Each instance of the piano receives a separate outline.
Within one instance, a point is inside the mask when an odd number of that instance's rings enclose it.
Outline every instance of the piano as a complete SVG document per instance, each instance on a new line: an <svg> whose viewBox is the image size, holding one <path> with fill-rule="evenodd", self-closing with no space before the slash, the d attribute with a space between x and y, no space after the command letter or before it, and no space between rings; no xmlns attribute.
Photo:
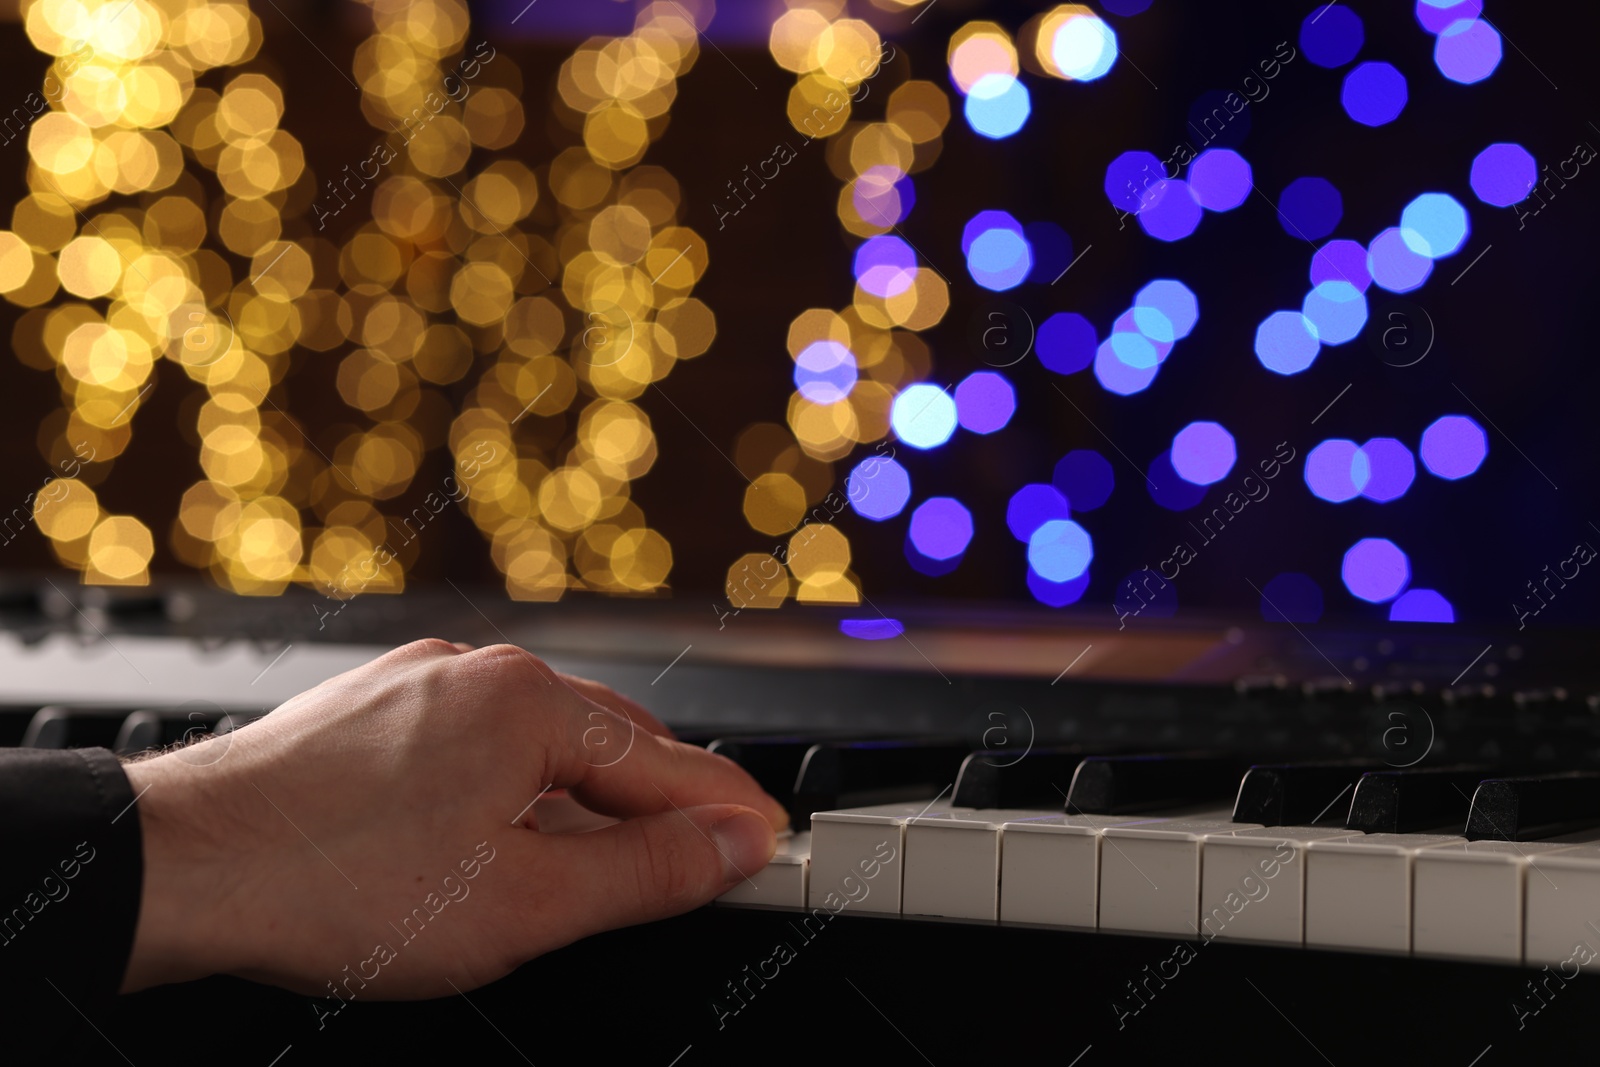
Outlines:
<svg viewBox="0 0 1600 1067"><path fill-rule="evenodd" d="M1042 1053L1070 1065L1240 1048L1301 1063L1413 1058L1448 1063L1526 1062L1575 1047L1600 984L1600 706L1583 634L1552 635L1534 651L1418 628L1319 632L1316 650L1290 631L1192 619L1122 635L1090 619L904 612L905 636L869 643L843 636L829 612L698 619L680 603L513 604L469 591L358 598L336 617L314 612L310 594L250 602L181 583L136 590L85 590L16 581L0 594L0 744L107 746L126 753L244 728L287 697L416 636L524 644L562 670L590 675L642 700L681 734L737 760L790 807L795 829L772 862L712 906L674 920L608 933L548 954L486 988L427 1003L362 1003L320 1020L311 999L227 976L120 997L112 1016L61 1038L66 1061L109 1062L105 1036L132 1062L337 1062L414 1057L419 1041L444 1041L454 1056L486 1062L812 1063L831 1055L889 1063L1002 1062Z"/></svg>

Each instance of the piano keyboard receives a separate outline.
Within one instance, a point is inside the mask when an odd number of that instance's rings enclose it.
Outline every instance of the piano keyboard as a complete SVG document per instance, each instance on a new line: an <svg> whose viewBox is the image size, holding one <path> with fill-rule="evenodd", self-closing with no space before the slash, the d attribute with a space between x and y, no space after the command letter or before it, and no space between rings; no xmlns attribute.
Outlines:
<svg viewBox="0 0 1600 1067"><path fill-rule="evenodd" d="M773 863L721 898L720 904L1069 928L1533 966L1569 961L1578 945L1600 948L1600 806L1592 802L1592 771L1503 777L1491 769L1428 768L1401 771L1345 760L1251 766L1237 785L1233 803L1218 803L1215 772L1222 760L1202 754L1087 757L1052 801L1037 791L1020 807L963 805L970 777L992 778L1003 753L972 752L961 770L946 757L954 787L899 802L855 805L807 813L809 829L786 836ZM890 791L925 773L930 753L947 753L947 746L914 741L854 743L831 740L813 746L792 789L796 795L817 795L803 768L826 758L831 765L858 764L859 783ZM1407 821L1401 800L1418 798L1417 811L1458 812L1456 823L1401 834L1359 828ZM1433 786L1478 778L1452 805ZM849 796L859 785L847 777L832 779L833 794ZM1167 809L1145 810L1152 795L1176 801ZM1059 766L1059 752L1040 757Z"/></svg>

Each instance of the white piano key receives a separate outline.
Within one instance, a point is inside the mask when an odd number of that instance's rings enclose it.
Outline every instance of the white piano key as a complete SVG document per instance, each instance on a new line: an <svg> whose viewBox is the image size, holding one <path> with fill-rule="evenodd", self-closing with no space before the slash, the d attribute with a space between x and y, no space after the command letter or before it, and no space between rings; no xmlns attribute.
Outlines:
<svg viewBox="0 0 1600 1067"><path fill-rule="evenodd" d="M1313 841L1349 838L1360 834L1340 828L1292 827L1270 827L1208 836L1205 841L1199 926L1201 937L1301 945L1304 939L1305 847Z"/></svg>
<svg viewBox="0 0 1600 1067"><path fill-rule="evenodd" d="M1523 960L1523 921L1529 857L1568 848L1569 844L1542 841L1530 842L1475 841L1436 846L1419 851L1415 856L1413 891L1413 951L1415 955L1518 964Z"/></svg>
<svg viewBox="0 0 1600 1067"><path fill-rule="evenodd" d="M1566 978L1600 955L1600 844L1590 843L1531 856L1526 888L1524 959L1529 967L1549 966Z"/></svg>
<svg viewBox="0 0 1600 1067"><path fill-rule="evenodd" d="M911 819L906 825L902 913L907 914L994 921L998 918L1001 875L1002 827L1009 819L1021 819L1046 814L1038 811L954 808Z"/></svg>
<svg viewBox="0 0 1600 1067"><path fill-rule="evenodd" d="M852 912L900 914L905 852L904 835L906 821L917 816L948 809L948 801L934 800L916 804L888 804L813 813L811 825L811 852L807 898L809 907L839 908L841 900Z"/></svg>
<svg viewBox="0 0 1600 1067"><path fill-rule="evenodd" d="M1182 818L1151 818L1138 822L1108 827L1103 831L1100 856L1099 927L1111 931L1197 936L1201 879L1201 850L1207 836L1261 828L1256 824L1232 824L1225 809L1207 815Z"/></svg>
<svg viewBox="0 0 1600 1067"><path fill-rule="evenodd" d="M720 904L766 906L804 909L807 905L807 894L811 841L811 832L785 833L779 837L775 854L769 864L760 871L754 872L716 900Z"/></svg>
<svg viewBox="0 0 1600 1067"><path fill-rule="evenodd" d="M1055 815L1037 816L1006 822L1001 831L1000 921L1043 924L1092 928L1096 926L1100 871L1101 831L1106 827L1144 820L1144 816Z"/></svg>
<svg viewBox="0 0 1600 1067"><path fill-rule="evenodd" d="M1412 951L1412 900L1414 861L1419 850L1433 846L1464 843L1462 836L1376 833L1353 837L1313 841L1307 847L1305 859L1305 945L1309 947L1407 954Z"/></svg>

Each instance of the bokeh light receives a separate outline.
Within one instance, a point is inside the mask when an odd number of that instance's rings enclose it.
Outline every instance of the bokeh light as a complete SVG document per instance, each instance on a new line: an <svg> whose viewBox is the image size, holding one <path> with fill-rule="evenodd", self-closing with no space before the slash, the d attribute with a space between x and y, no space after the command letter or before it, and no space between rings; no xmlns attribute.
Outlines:
<svg viewBox="0 0 1600 1067"><path fill-rule="evenodd" d="M1300 45L1310 63L1326 68L1337 68L1353 60L1364 44L1364 26L1359 16L1342 4L1328 3L1314 8L1302 22L1299 38Z"/></svg>
<svg viewBox="0 0 1600 1067"><path fill-rule="evenodd" d="M1069 502L1054 485L1034 483L1021 487L1009 500L1006 512L1006 525L1017 541L1028 543L1036 530L1046 522L1070 517Z"/></svg>
<svg viewBox="0 0 1600 1067"><path fill-rule="evenodd" d="M807 346L796 359L794 377L796 387L802 396L816 404L827 405L838 403L846 398L858 380L857 361L848 348L836 341L819 341Z"/></svg>
<svg viewBox="0 0 1600 1067"><path fill-rule="evenodd" d="M1346 239L1336 239L1325 244L1313 254L1309 278L1313 287L1328 281L1342 281L1354 286L1360 293L1365 293L1372 280L1367 268L1367 249L1358 242Z"/></svg>
<svg viewBox="0 0 1600 1067"><path fill-rule="evenodd" d="M1030 567L1027 570L1026 585L1031 595L1039 602L1049 607L1060 608L1077 602L1082 599L1090 584L1090 575L1087 571L1075 579L1065 582L1052 582L1042 577Z"/></svg>
<svg viewBox="0 0 1600 1067"><path fill-rule="evenodd" d="M1191 165L1188 180L1195 199L1206 210L1224 212L1234 209L1244 202L1252 189L1253 179L1251 166L1243 157L1229 148L1212 148L1201 152Z"/></svg>
<svg viewBox="0 0 1600 1067"><path fill-rule="evenodd" d="M1171 461L1170 451L1164 451L1151 462L1145 480L1145 484L1153 500L1166 509L1176 511L1186 510L1199 504L1206 496L1206 487L1191 482L1179 476Z"/></svg>
<svg viewBox="0 0 1600 1067"><path fill-rule="evenodd" d="M993 291L1004 291L1014 288L1027 278L1033 266L1032 250L1024 236L1010 228L996 227L981 231L967 248L967 268L973 279L980 285Z"/></svg>
<svg viewBox="0 0 1600 1067"><path fill-rule="evenodd" d="M1463 84L1473 84L1490 76L1498 66L1502 57L1501 35L1486 21L1474 18L1455 20L1439 33L1435 42L1434 61L1441 73L1450 80Z"/></svg>
<svg viewBox="0 0 1600 1067"><path fill-rule="evenodd" d="M1141 228L1152 237L1168 242L1180 240L1194 232L1202 219L1202 209L1187 181L1160 179L1146 192L1138 218Z"/></svg>
<svg viewBox="0 0 1600 1067"><path fill-rule="evenodd" d="M1415 481L1416 471L1414 458L1410 450L1401 442L1393 438L1373 438L1361 446L1361 452L1367 461L1368 476L1360 491L1362 496L1377 503L1385 503L1401 498Z"/></svg>
<svg viewBox="0 0 1600 1067"><path fill-rule="evenodd" d="M1016 410L1016 393L1010 382L1001 374L991 371L980 371L970 375L957 385L954 395L959 424L971 433L991 434L1005 427Z"/></svg>
<svg viewBox="0 0 1600 1067"><path fill-rule="evenodd" d="M1322 281L1307 296L1302 307L1302 314L1321 344L1332 346L1346 343L1359 335L1367 321L1368 313L1365 297L1354 285L1342 280Z"/></svg>
<svg viewBox="0 0 1600 1067"><path fill-rule="evenodd" d="M1412 251L1432 259L1444 258L1455 253L1465 241L1469 231L1469 222L1464 208L1454 198L1442 193L1425 193L1412 200L1402 212L1401 237Z"/></svg>
<svg viewBox="0 0 1600 1067"><path fill-rule="evenodd" d="M1453 607L1443 595L1432 589L1414 588L1405 592L1391 604L1389 620L1397 622L1452 623L1456 620Z"/></svg>
<svg viewBox="0 0 1600 1067"><path fill-rule="evenodd" d="M1131 395L1147 389L1157 375L1159 356L1151 342L1139 334L1127 332L1114 332L1096 351L1094 370L1096 378L1107 391L1120 395Z"/></svg>
<svg viewBox="0 0 1600 1067"><path fill-rule="evenodd" d="M1009 74L991 73L983 76L968 92L963 111L969 126L980 135L992 139L1002 139L1017 133L1025 124L1031 112L1031 98L1027 89L1019 79Z"/></svg>
<svg viewBox="0 0 1600 1067"><path fill-rule="evenodd" d="M1079 512L1093 511L1105 503L1115 487L1114 471L1109 461L1098 452L1091 450L1074 450L1067 453L1055 466L1052 476L1052 483L1066 498L1071 508Z"/></svg>
<svg viewBox="0 0 1600 1067"><path fill-rule="evenodd" d="M1048 285L1058 279L1071 265L1073 258L1073 247L1070 237L1060 226L1048 221L1035 221L1024 225L1024 236L1032 252L1033 266L1025 281Z"/></svg>
<svg viewBox="0 0 1600 1067"><path fill-rule="evenodd" d="M1225 477L1232 470L1237 458L1236 446L1233 436L1218 423L1210 421L1195 421L1187 425L1174 436L1170 451L1170 460L1177 474L1186 481L1203 486L1213 484Z"/></svg>
<svg viewBox="0 0 1600 1067"><path fill-rule="evenodd" d="M1164 167L1160 159L1147 151L1137 150L1120 153L1107 167L1102 188L1111 204L1122 211L1133 213L1140 211L1147 190L1166 178Z"/></svg>
<svg viewBox="0 0 1600 1067"><path fill-rule="evenodd" d="M1140 289L1135 298L1134 309L1150 308L1160 312L1172 328L1172 341L1180 340L1188 336L1197 322L1199 314L1197 297L1183 282L1172 279L1156 279Z"/></svg>
<svg viewBox="0 0 1600 1067"><path fill-rule="evenodd" d="M1391 600L1400 594L1409 583L1411 574L1409 561L1405 553L1390 540L1382 538L1363 538L1344 554L1341 570L1341 577L1347 589L1355 596L1368 602L1379 603Z"/></svg>
<svg viewBox="0 0 1600 1067"><path fill-rule="evenodd" d="M1118 57L1118 41L1115 32L1102 20L1092 14L1077 14L1060 23L1051 42L1051 56L1057 69L1069 79L1081 81L1095 80L1109 72Z"/></svg>
<svg viewBox="0 0 1600 1067"><path fill-rule="evenodd" d="M1382 61L1369 61L1358 65L1347 74L1341 90L1341 103L1349 117L1361 124L1374 127L1384 125L1396 119L1404 109L1408 100L1408 89L1406 79L1393 65Z"/></svg>
<svg viewBox="0 0 1600 1067"><path fill-rule="evenodd" d="M1258 327L1254 343L1255 354L1264 367L1278 374L1287 375L1299 373L1310 367L1317 357L1320 347L1315 328L1301 311L1277 311L1268 316Z"/></svg>
<svg viewBox="0 0 1600 1067"><path fill-rule="evenodd" d="M947 442L956 428L958 416L955 400L944 389L927 383L919 383L906 388L893 401L890 420L896 436L905 443L918 449L932 449Z"/></svg>
<svg viewBox="0 0 1600 1067"><path fill-rule="evenodd" d="M1417 21L1427 32L1436 35L1457 21L1464 19L1476 19L1482 12L1482 0L1417 0L1414 11Z"/></svg>
<svg viewBox="0 0 1600 1067"><path fill-rule="evenodd" d="M1262 618L1269 622L1315 623L1321 620L1324 609L1323 592L1317 582L1305 574L1294 572L1283 572L1268 581L1262 588L1259 608Z"/></svg>
<svg viewBox="0 0 1600 1067"><path fill-rule="evenodd" d="M840 633L853 639L873 641L890 639L901 636L904 632L904 625L898 620L881 617L858 619L841 619L838 624Z"/></svg>
<svg viewBox="0 0 1600 1067"><path fill-rule="evenodd" d="M1419 451L1425 467L1435 476L1449 480L1457 480L1475 473L1487 457L1488 441L1485 431L1472 418L1462 415L1447 415L1438 419L1427 427L1422 436Z"/></svg>
<svg viewBox="0 0 1600 1067"><path fill-rule="evenodd" d="M949 497L934 497L919 505L912 513L908 534L910 542L920 554L928 559L942 562L957 558L966 550L973 537L974 528L970 511L958 501Z"/></svg>
<svg viewBox="0 0 1600 1067"><path fill-rule="evenodd" d="M911 288L915 282L917 270L915 253L908 243L896 236L879 235L867 238L858 249L854 261L854 273L862 288L873 295L885 299L899 296Z"/></svg>
<svg viewBox="0 0 1600 1067"><path fill-rule="evenodd" d="M1027 555L1030 568L1047 581L1061 583L1080 577L1088 568L1094 554L1092 539L1087 531L1078 523L1069 519L1052 519L1039 525L1029 537Z"/></svg>
<svg viewBox="0 0 1600 1067"><path fill-rule="evenodd" d="M1505 207L1521 202L1528 196L1538 179L1538 169L1534 157L1522 146L1514 143L1498 142L1488 146L1474 158L1470 173L1470 184L1475 194L1483 202L1492 206Z"/></svg>
<svg viewBox="0 0 1600 1067"><path fill-rule="evenodd" d="M1308 453L1304 468L1304 479L1313 495L1328 502L1339 503L1350 501L1362 493L1371 478L1370 462L1355 441L1344 439L1331 439L1319 443Z"/></svg>
<svg viewBox="0 0 1600 1067"><path fill-rule="evenodd" d="M1052 315L1040 325L1035 341L1035 350L1041 363L1051 371L1063 375L1075 373L1084 369L1094 362L1098 340L1094 326L1081 315L1071 312L1060 312Z"/></svg>
<svg viewBox="0 0 1600 1067"><path fill-rule="evenodd" d="M872 456L859 462L846 479L846 495L854 511L861 516L872 521L883 521L900 514L909 501L911 493L910 475L900 463L890 457Z"/></svg>
<svg viewBox="0 0 1600 1067"><path fill-rule="evenodd" d="M1318 240L1333 232L1342 218L1343 210L1342 196L1332 183L1320 177L1302 177L1293 181L1283 191L1278 200L1278 218L1281 226L1291 236L1307 240Z"/></svg>
<svg viewBox="0 0 1600 1067"><path fill-rule="evenodd" d="M1382 288L1395 293L1409 292L1421 286L1432 272L1433 259L1412 249L1400 227L1391 227L1381 232L1368 246L1367 269L1374 282Z"/></svg>

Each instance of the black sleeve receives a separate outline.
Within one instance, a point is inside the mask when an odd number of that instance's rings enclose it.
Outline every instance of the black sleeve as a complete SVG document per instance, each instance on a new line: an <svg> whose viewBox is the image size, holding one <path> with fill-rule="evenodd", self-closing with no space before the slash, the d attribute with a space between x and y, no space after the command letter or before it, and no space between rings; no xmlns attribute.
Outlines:
<svg viewBox="0 0 1600 1067"><path fill-rule="evenodd" d="M143 883L141 828L130 783L117 759L106 749L63 750L0 749L0 989L9 1017L15 1009L40 1011L47 1017L82 1015L96 1019L119 989L131 954Z"/></svg>

